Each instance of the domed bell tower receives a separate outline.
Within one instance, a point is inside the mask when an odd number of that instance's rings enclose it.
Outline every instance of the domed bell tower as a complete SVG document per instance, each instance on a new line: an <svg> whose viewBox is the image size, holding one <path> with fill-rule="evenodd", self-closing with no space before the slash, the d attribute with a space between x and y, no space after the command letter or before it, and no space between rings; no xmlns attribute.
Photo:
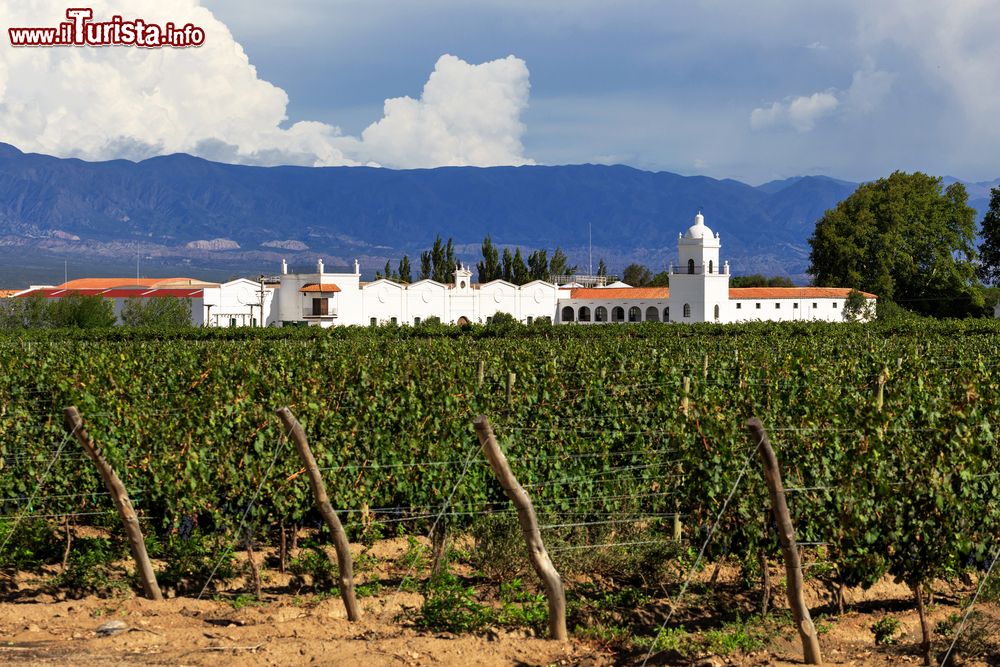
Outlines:
<svg viewBox="0 0 1000 667"><path fill-rule="evenodd" d="M704 217L699 210L692 226L678 238L678 249L679 265L670 267L670 322L687 322L724 321L726 307L728 303L728 286L729 280L728 265L719 266L720 237L704 224Z"/></svg>

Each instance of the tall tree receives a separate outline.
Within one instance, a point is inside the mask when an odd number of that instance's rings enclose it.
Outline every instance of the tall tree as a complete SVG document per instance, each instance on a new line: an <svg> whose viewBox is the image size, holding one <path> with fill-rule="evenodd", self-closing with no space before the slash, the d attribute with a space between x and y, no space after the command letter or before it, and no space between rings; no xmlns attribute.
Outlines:
<svg viewBox="0 0 1000 667"><path fill-rule="evenodd" d="M445 248L439 235L435 239L434 243L430 251L432 266L432 279L443 284L449 281L447 276Z"/></svg>
<svg viewBox="0 0 1000 667"><path fill-rule="evenodd" d="M942 190L942 180L919 172L911 174L895 172L888 177L864 184L820 219L810 240L811 247L809 271L816 285L846 287L874 293L883 299L897 302L910 309L941 316L956 316L982 313L984 296L976 276L974 239L975 235L975 211L967 205L967 195L963 185L955 183Z"/></svg>
<svg viewBox="0 0 1000 667"><path fill-rule="evenodd" d="M558 246L553 253L552 257L549 263L549 271L551 275L562 275L569 276L574 274L577 269L576 265L570 266L566 255Z"/></svg>
<svg viewBox="0 0 1000 667"><path fill-rule="evenodd" d="M599 260L597 276L603 277L607 277L607 266L603 258Z"/></svg>
<svg viewBox="0 0 1000 667"><path fill-rule="evenodd" d="M647 286L652 281L653 276L649 268L643 265L636 263L632 263L624 269L622 280L629 285L635 287Z"/></svg>
<svg viewBox="0 0 1000 667"><path fill-rule="evenodd" d="M512 282L517 285L523 285L530 281L530 271L522 256L520 248L517 248L512 261Z"/></svg>
<svg viewBox="0 0 1000 667"><path fill-rule="evenodd" d="M981 236L983 240L979 248L980 256L979 276L984 283L994 285L1000 284L1000 187L991 188L990 206L982 222Z"/></svg>
<svg viewBox="0 0 1000 667"><path fill-rule="evenodd" d="M420 256L421 267L420 272L420 279L425 280L432 277L432 259L430 251L423 251Z"/></svg>
<svg viewBox="0 0 1000 667"><path fill-rule="evenodd" d="M454 281L454 274L456 267L456 260L452 238L449 238L446 245L443 271L444 275L444 280L442 281L448 283Z"/></svg>
<svg viewBox="0 0 1000 667"><path fill-rule="evenodd" d="M401 283L412 283L412 274L410 262L408 256L404 254L398 265L398 278Z"/></svg>
<svg viewBox="0 0 1000 667"><path fill-rule="evenodd" d="M550 274L549 263L546 250L536 250L529 254L528 259L529 280L547 280Z"/></svg>
<svg viewBox="0 0 1000 667"><path fill-rule="evenodd" d="M513 273L513 256L508 248L505 248L503 252L502 261L502 279L509 282L513 282L514 278Z"/></svg>
<svg viewBox="0 0 1000 667"><path fill-rule="evenodd" d="M483 260L477 264L478 278L479 283L486 283L503 277L503 269L500 263L498 250L492 241L490 236L486 236L483 241L481 248Z"/></svg>

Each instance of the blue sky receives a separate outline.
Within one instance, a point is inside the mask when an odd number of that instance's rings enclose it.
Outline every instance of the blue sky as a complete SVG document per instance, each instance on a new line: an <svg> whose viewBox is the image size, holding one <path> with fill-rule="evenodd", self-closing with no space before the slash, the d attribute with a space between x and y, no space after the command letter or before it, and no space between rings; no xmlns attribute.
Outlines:
<svg viewBox="0 0 1000 667"><path fill-rule="evenodd" d="M219 24L200 53L156 54L161 69L178 68L167 91L155 98L160 107L132 113L198 124L159 135L165 124L130 123L126 106L113 124L83 141L54 135L31 149L90 158L129 157L184 150L216 159L261 164L374 164L411 168L441 164L623 163L642 168L759 182L796 175L820 173L852 180L872 179L900 168L981 181L1000 177L1000 39L1000 4L976 0L950 2L911 0L821 2L781 1L740 2L594 1L299 0L262 4L231 0L174 0L155 4L131 1L124 13L169 11L206 23L203 5ZM178 100L213 86L221 79L241 82L219 99L216 115ZM157 87L156 73L122 69L122 83L107 95L125 96L130 86ZM118 67L120 50L98 49L94 59ZM23 94L10 74L3 102L8 105ZM218 76L210 79L191 69L216 67ZM244 108L225 109L226 99L239 100ZM109 12L121 2L101 0ZM241 46L245 61L230 58Z"/></svg>

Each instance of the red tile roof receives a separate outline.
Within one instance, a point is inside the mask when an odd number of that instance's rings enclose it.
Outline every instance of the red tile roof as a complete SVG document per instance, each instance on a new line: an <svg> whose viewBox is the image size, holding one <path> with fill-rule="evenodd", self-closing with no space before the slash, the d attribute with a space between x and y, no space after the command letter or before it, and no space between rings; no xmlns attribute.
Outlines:
<svg viewBox="0 0 1000 667"><path fill-rule="evenodd" d="M163 278L140 278L119 277L115 278L81 278L68 281L58 286L64 289L106 289L124 287L183 287L187 286L194 287L201 287L215 284L192 278L183 277Z"/></svg>
<svg viewBox="0 0 1000 667"><path fill-rule="evenodd" d="M18 293L18 292L22 290L0 290L0 298L6 298L11 297Z"/></svg>
<svg viewBox="0 0 1000 667"><path fill-rule="evenodd" d="M749 288L729 288L729 299L786 299L799 298L803 299L814 298L846 298L852 290L848 288L808 287L793 287L789 288L773 287L753 287ZM867 298L878 298L873 293L861 292Z"/></svg>
<svg viewBox="0 0 1000 667"><path fill-rule="evenodd" d="M669 288L663 287L632 287L628 288L576 288L571 290L571 299L591 299L595 300L614 299L632 299L661 300L669 298Z"/></svg>
<svg viewBox="0 0 1000 667"><path fill-rule="evenodd" d="M185 298L203 298L203 289L179 288L150 288L142 287L101 289L96 288L65 289L57 286L56 288L41 288L19 295L19 297L33 297L60 298L71 295L100 296L107 298L145 298L162 297Z"/></svg>
<svg viewBox="0 0 1000 667"><path fill-rule="evenodd" d="M342 291L336 284L330 283L323 284L311 283L302 287L299 291L303 293L336 293Z"/></svg>

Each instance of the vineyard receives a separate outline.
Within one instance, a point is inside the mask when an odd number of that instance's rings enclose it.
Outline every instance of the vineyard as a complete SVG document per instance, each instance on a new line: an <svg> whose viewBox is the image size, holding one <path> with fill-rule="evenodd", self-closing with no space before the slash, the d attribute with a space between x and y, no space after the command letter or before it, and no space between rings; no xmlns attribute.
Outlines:
<svg viewBox="0 0 1000 667"><path fill-rule="evenodd" d="M746 654L767 642L751 634L788 631L777 570L782 558L756 448L745 428L747 418L759 417L775 447L807 578L829 594L823 606L832 618L844 612L846 594L894 577L914 592L905 604L922 610L933 594L953 600L955 619L909 640L912 655L973 652L960 635L992 621L968 602L998 596L988 573L1000 550L1000 362L1000 322L970 321L933 323L554 327L490 326L342 330L41 332L0 338L0 596L17 601L26 574L65 595L115 596L136 586L118 516L99 474L64 424L63 408L74 405L133 500L159 582L169 596L247 601L264 595L336 594L336 567L325 550L330 541L296 450L275 411L287 405L304 427L333 506L355 548L355 567L361 601L404 591L419 594L420 603L389 618L430 632L479 633L490 627L527 628L544 635L547 609L528 559L514 510L483 455L472 420L487 415L515 476L532 498L547 551L565 583L570 636L599 644L623 661L681 664L715 652L736 633ZM384 540L402 540L407 549L391 567L370 551ZM713 597L720 571L734 571L728 603ZM288 574L288 586L269 586L270 570ZM1000 646L987 643L976 658L996 660Z"/></svg>

